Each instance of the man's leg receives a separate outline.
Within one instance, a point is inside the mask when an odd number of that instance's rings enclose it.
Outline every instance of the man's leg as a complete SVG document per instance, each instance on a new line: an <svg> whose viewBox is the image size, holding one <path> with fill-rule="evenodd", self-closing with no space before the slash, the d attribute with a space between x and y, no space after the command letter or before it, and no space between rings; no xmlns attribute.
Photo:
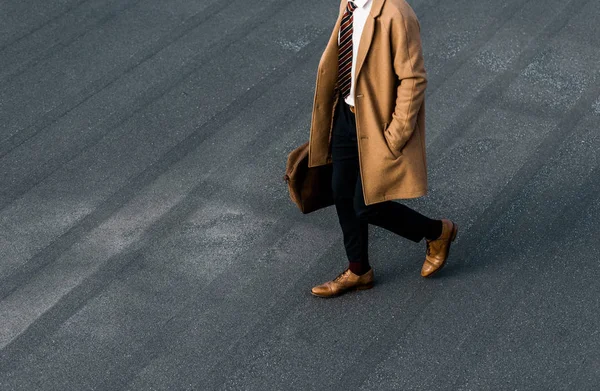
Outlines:
<svg viewBox="0 0 600 391"><path fill-rule="evenodd" d="M356 186L356 196L354 207L360 220L376 225L415 242L420 242L423 238L431 240L439 237L442 232L443 221L429 218L401 203L390 201L386 201L366 206L362 195L361 180L359 175Z"/></svg>
<svg viewBox="0 0 600 391"><path fill-rule="evenodd" d="M332 187L335 207L343 234L345 250L349 261L349 268L354 274L362 275L370 269L368 257L368 223L358 218L355 208L356 185L359 178L358 145L357 147L355 124L349 116L350 111L345 102L340 98L336 112L335 122L332 137L332 158L333 162ZM362 195L362 188L359 193Z"/></svg>
<svg viewBox="0 0 600 391"><path fill-rule="evenodd" d="M367 246L368 232L368 223L360 220L357 216L354 206L356 183L359 176L358 149L354 125L349 117L350 109L340 96L335 112L332 139L332 156L333 164L332 187L335 207L343 234L345 250L349 261L349 267L342 273L334 279L312 288L311 294L322 297L332 297L353 289L370 289L374 284L373 270L369 267Z"/></svg>
<svg viewBox="0 0 600 391"><path fill-rule="evenodd" d="M448 256L451 243L457 235L458 227L453 221L447 219L437 220L431 219L404 205L393 201L387 201L366 206L361 191L360 175L357 181L357 196L355 200L355 209L360 220L376 225L416 242L420 242L425 237L427 246L426 255L421 271L423 277L431 276L442 268L445 264Z"/></svg>

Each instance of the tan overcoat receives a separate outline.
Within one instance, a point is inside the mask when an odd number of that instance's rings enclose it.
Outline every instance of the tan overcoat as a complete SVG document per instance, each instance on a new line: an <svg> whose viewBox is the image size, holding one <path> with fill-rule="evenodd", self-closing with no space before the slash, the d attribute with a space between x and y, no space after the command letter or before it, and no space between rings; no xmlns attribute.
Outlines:
<svg viewBox="0 0 600 391"><path fill-rule="evenodd" d="M420 25L411 7L403 0L374 0L366 20L359 44L357 56L355 83L355 101L359 163L365 204L368 205L392 199L415 198L427 194L427 175L425 137L425 118L424 97L427 82L420 37ZM337 37L347 0L341 0L338 18L318 66L309 141L309 168L331 163L331 134L334 110L338 95L334 94L338 73L338 48Z"/></svg>

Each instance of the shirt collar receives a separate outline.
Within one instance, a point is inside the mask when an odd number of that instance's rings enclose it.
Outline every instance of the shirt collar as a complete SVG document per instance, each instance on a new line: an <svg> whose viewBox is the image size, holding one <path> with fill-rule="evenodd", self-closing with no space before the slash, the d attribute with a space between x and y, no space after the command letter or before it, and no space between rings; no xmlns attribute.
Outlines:
<svg viewBox="0 0 600 391"><path fill-rule="evenodd" d="M364 7L369 0L352 0L353 3L357 5L356 6L360 8Z"/></svg>

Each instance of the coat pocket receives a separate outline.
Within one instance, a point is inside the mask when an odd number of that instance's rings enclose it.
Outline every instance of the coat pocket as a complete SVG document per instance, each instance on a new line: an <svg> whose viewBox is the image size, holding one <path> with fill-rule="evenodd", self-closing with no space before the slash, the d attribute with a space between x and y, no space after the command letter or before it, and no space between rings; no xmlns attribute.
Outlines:
<svg viewBox="0 0 600 391"><path fill-rule="evenodd" d="M383 133L385 142L387 147L390 152L391 155L396 159L397 159L403 154L399 151L396 151L395 149L391 147L388 141L388 137L387 136L389 132L388 128L389 122L388 124L387 122L383 124Z"/></svg>

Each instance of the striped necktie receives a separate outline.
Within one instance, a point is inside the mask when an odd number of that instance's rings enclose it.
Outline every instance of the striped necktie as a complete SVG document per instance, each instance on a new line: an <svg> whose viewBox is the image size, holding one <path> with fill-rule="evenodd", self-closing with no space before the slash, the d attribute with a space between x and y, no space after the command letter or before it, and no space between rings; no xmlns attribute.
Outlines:
<svg viewBox="0 0 600 391"><path fill-rule="evenodd" d="M351 84L351 75L353 55L353 44L352 40L353 26L353 12L357 7L353 2L348 1L346 9L342 19L340 31L340 39L338 59L338 85L342 93L344 99L349 95Z"/></svg>

